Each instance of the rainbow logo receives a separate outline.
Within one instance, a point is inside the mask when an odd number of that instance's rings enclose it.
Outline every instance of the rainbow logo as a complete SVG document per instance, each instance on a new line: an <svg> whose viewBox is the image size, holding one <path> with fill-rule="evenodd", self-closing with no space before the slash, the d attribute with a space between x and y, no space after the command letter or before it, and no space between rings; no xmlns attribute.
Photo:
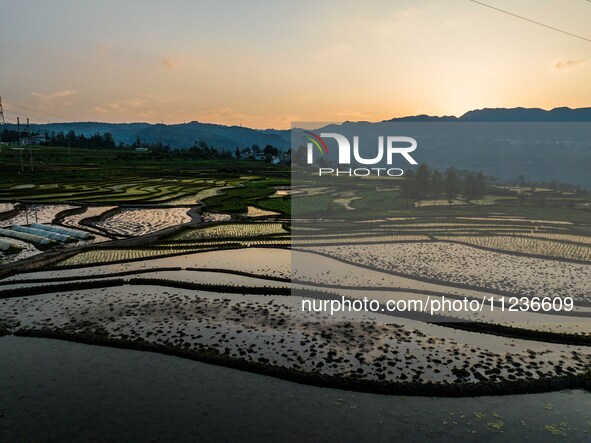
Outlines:
<svg viewBox="0 0 591 443"><path fill-rule="evenodd" d="M318 149L319 150L321 155L324 155L324 153L328 154L328 148L326 144L322 139L322 138L311 132L305 131L303 131L307 134L311 135L313 137L307 137Z"/></svg>

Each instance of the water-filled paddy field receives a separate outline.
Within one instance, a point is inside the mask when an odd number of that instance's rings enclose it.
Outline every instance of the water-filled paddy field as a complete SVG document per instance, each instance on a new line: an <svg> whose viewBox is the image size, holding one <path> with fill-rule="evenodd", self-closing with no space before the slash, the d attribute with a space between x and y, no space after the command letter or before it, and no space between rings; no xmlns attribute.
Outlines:
<svg viewBox="0 0 591 443"><path fill-rule="evenodd" d="M489 335L479 332L391 313L341 313L330 317L325 313L301 313L301 298L326 299L343 296L353 299L366 297L369 291L379 301L412 297L487 297L491 290L523 294L538 294L545 290L574 297L578 301L585 301L586 265L582 263L562 262L558 275L568 272L569 280L550 275L546 282L523 274L542 258L510 256L516 274L512 282L507 271L505 277L510 284L494 286L489 279L456 282L449 273L443 277L406 266L404 273L393 273L379 261L364 262L357 254L338 255L342 248L358 247L347 245L302 251L277 248L245 248L181 254L88 266L85 260L76 262L77 255L94 254L82 252L55 265L52 270L20 273L0 281L2 324L10 332L67 338L82 337L86 340L160 349L203 360L214 357L230 365L242 365L258 373L276 370L279 377L304 381L309 377L324 380L327 385L345 379L352 389L374 390L372 383L382 383L385 390L405 392L420 385L439 394L476 391L479 385L486 386L483 392L491 393L490 383L498 383L498 390L552 389L550 380L556 380L556 387L582 385L591 359L584 337L589 337L589 309L579 305L572 315L562 317L529 312L507 315L483 312L476 318L457 314L457 319L513 328L513 334ZM208 226L186 230L177 235L178 241L269 237L285 234L283 224L267 222ZM552 335L550 341L535 340L536 331ZM437 266L437 260L429 258L429 266ZM474 249L473 254L493 253ZM408 247L408 243L387 246ZM441 262L449 259L447 250ZM412 278L413 272L425 278ZM469 261L465 252L459 256Z"/></svg>
<svg viewBox="0 0 591 443"><path fill-rule="evenodd" d="M381 418L378 425L395 431L394 420L403 416L402 429L409 429L421 410L432 427L418 434L423 440L434 433L456 439L466 435L505 438L523 427L542 440L567 436L586 437L589 418L584 415L591 364L591 246L588 221L580 212L516 214L510 210L477 208L455 213L457 205L396 211L390 216L349 221L321 217L291 221L282 210L288 198L324 198L328 189L312 186L292 192L274 179L256 182L243 175L235 180L205 180L185 182L122 183L73 190L62 187L44 189L39 202L25 204L37 212L45 229L71 229L45 248L36 238L11 233L34 229L15 205L5 207L6 240L18 248L1 252L7 264L0 272L0 345L33 361L43 355L36 343L49 343L66 359L77 352L98 368L117 355L158 360L164 368L181 364L209 380L212 396L224 392L223 382L205 375L212 365L222 366L240 393L241 383L267 384L285 389L285 402L296 409L304 397L318 406L328 397L332 405L323 415L332 426L351 412L339 413L341 405ZM423 312L301 312L304 302L374 299L381 307L390 301L462 299L481 301L492 297L533 299L537 297L574 301L572 311L547 313L528 309L512 313L487 310L431 316ZM520 421L508 412L508 404L528 406L538 400L537 391L550 406ZM360 210L363 199L356 195L341 195L337 205L348 214ZM571 420L554 405L572 405L579 410ZM49 204L67 191L75 197L68 204ZM427 398L412 400L408 396L465 397L456 401ZM92 239L65 242L74 234L91 235ZM10 408L25 407L26 401L11 403ZM263 389L258 391L264 400L273 396ZM12 192L31 193L31 188L20 188ZM415 408L416 415L405 414L405 408ZM517 397L474 397L521 394ZM129 349L114 350L87 344ZM81 387L78 395L92 395ZM125 380L125 367L117 373Z"/></svg>
<svg viewBox="0 0 591 443"><path fill-rule="evenodd" d="M464 398L436 398L389 396L343 391L299 384L265 376L159 354L43 339L4 337L0 339L0 353L11 358L0 359L0 395L3 399L0 438L5 441L17 439L40 442L46 434L58 440L112 441L116 439L191 440L208 438L218 440L245 440L323 441L329 438L347 441L369 440L389 441L393 435L403 436L408 441L520 441L526 432L533 441L586 441L591 433L591 394L580 389L529 395ZM31 380L35 380L35 395L31 395Z"/></svg>

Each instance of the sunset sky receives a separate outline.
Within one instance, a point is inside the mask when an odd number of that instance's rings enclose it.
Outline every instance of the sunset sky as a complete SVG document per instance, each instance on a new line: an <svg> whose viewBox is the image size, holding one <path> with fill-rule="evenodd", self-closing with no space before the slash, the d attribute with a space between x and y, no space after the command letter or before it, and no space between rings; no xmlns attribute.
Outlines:
<svg viewBox="0 0 591 443"><path fill-rule="evenodd" d="M591 107L591 42L561 34L465 0L331 1L138 1L26 1L0 1L0 92L8 121L13 122L18 115L36 122L91 121L125 122L138 121L176 123L192 120L264 128L286 128L296 121L380 120L419 113L460 115L468 110L485 107ZM591 2L584 0L483 0L489 4L591 39Z"/></svg>

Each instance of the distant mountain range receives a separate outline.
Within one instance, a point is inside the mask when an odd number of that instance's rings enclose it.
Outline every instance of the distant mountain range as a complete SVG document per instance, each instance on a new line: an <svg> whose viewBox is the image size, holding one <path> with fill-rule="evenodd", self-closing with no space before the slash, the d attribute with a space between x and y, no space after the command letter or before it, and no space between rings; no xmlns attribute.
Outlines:
<svg viewBox="0 0 591 443"><path fill-rule="evenodd" d="M431 167L443 170L449 167L483 172L504 179L513 179L521 174L529 180L543 181L558 180L566 183L579 184L591 188L591 176L588 169L591 164L591 107L574 109L562 107L549 110L535 108L485 109L470 111L459 117L419 115L395 118L381 122L346 122L318 128L315 132L338 132L348 137L359 136L364 149L372 150L378 140L376 134L395 134L411 136L417 140L419 146L413 156L419 162L424 161ZM257 144L262 148L269 144L281 150L290 148L292 135L296 149L306 143L306 135L300 130L261 130L244 127L194 122L180 124L118 123L76 122L31 125L40 133L73 131L87 136L92 134L110 132L117 143L132 144L138 137L142 142L151 143L161 142L174 148L187 148L199 141L205 141L211 146L232 151ZM335 162L334 140L326 140L331 152L323 159ZM398 159L396 166L406 168L411 166L402 159ZM7 125L12 129L16 129L14 125Z"/></svg>
<svg viewBox="0 0 591 443"><path fill-rule="evenodd" d="M194 121L189 123L177 124L121 123L81 122L37 124L31 126L40 133L62 132L66 133L71 130L78 134L90 135L100 133L110 132L117 143L131 144L139 137L142 142L151 143L161 142L175 148L187 148L194 145L195 141L206 141L209 145L223 149L231 149L249 147L255 144L263 147L269 144L280 149L290 148L290 130L280 130L270 129L262 130L239 126L228 126ZM534 108L506 108L486 109L470 111L459 117L451 116L436 116L422 115L394 118L383 122L591 122L591 108L582 108L574 109L562 107L549 110Z"/></svg>
<svg viewBox="0 0 591 443"><path fill-rule="evenodd" d="M87 136L97 133L110 132L117 143L133 144L138 138L145 143L155 143L160 142L175 148L189 148L199 141L204 141L217 148L233 150L237 147L243 148L257 144L263 148L268 144L281 149L289 149L290 141L289 130L261 130L238 126L228 126L216 124L194 122L168 125L164 124L134 123L111 123L89 122L57 123L39 124L31 125L33 130L42 133L62 132L66 133L70 131Z"/></svg>
<svg viewBox="0 0 591 443"><path fill-rule="evenodd" d="M556 108L549 111L538 109L515 108L511 109L486 109L471 111L459 117L448 116L436 117L425 115L397 118L377 123L365 122L348 122L338 125L329 125L314 132L337 132L350 139L358 135L364 158L375 158L378 135L400 135L413 137L419 144L412 156L418 162L425 162L431 167L441 170L452 167L462 170L480 171L504 180L510 180L522 175L528 180L540 182L559 181L591 188L591 175L589 169L591 162L591 108L572 109L568 108ZM327 139L328 153L322 157L332 165L336 165L338 150L334 141ZM396 157L394 166L406 169L411 167L403 158ZM300 145L306 142L305 134L294 133L294 140L301 140ZM386 163L378 165L386 168Z"/></svg>
<svg viewBox="0 0 591 443"><path fill-rule="evenodd" d="M561 107L550 110L546 110L539 108L487 108L470 111L459 117L451 116L444 116L440 117L425 115L419 115L406 117L394 118L383 122L407 121L414 122L434 122L438 121L447 122L552 122L591 122L591 107L573 109L566 107Z"/></svg>

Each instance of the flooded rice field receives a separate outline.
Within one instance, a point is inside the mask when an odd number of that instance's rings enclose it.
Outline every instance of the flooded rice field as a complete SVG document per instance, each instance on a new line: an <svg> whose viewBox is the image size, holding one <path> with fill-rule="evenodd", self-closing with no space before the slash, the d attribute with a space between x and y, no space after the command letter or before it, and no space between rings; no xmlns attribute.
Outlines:
<svg viewBox="0 0 591 443"><path fill-rule="evenodd" d="M140 208L125 208L109 214L105 217L94 222L94 225L112 234L122 236L139 236L154 232L159 230L189 222L191 218L187 213L190 209L184 206L179 208L156 208L152 209Z"/></svg>
<svg viewBox="0 0 591 443"><path fill-rule="evenodd" d="M206 223L215 222L219 222L230 221L232 218L232 216L228 214L221 213L203 212L202 215L202 221Z"/></svg>
<svg viewBox="0 0 591 443"><path fill-rule="evenodd" d="M377 395L309 386L251 373L154 353L85 345L70 342L33 338L1 337L0 354L9 358L0 359L0 396L3 400L0 419L0 440L42 441L47 434L57 441L85 440L90 441L136 440L177 441L212 439L232 441L242 440L323 441L390 441L393 435L399 435L411 442L485 441L489 442L522 441L525 431L532 441L588 441L591 434L591 394L578 390L525 395L465 398L432 398ZM31 380L35 380L35 395L31 395ZM166 383L162 383L162 374L167 374Z"/></svg>
<svg viewBox="0 0 591 443"><path fill-rule="evenodd" d="M186 353L212 353L230 361L274 367L289 372L344 378L356 382L409 383L432 386L476 385L480 383L528 383L555 378L575 377L585 372L591 362L589 347L500 337L433 325L394 314L340 312L330 316L326 313L302 312L299 308L306 297L326 298L345 296L351 299L369 297L379 300L447 296L485 297L486 289L452 287L361 267L317 253L269 248L248 248L189 254L131 262L23 273L4 279L0 287L4 294L20 288L30 288L35 294L0 299L0 325L9 330L55 331L70 336L100 337L117 342L147 344ZM457 315L457 319L559 333L590 334L588 318L551 316L534 313L520 313L512 317L480 312L477 316ZM87 289L76 289L79 284L91 284ZM299 272L290 283L293 268ZM181 284L202 285L184 288ZM579 306L580 313L589 309Z"/></svg>
<svg viewBox="0 0 591 443"><path fill-rule="evenodd" d="M88 229L99 234L102 232L86 224L82 224L81 222L90 218L97 217L106 212L112 210L116 208L116 206L92 206L86 208L86 210L80 213L74 214L68 216L63 218L62 222L65 226L69 226L73 228L81 228Z"/></svg>
<svg viewBox="0 0 591 443"><path fill-rule="evenodd" d="M339 229L342 223L317 221L295 225L275 220L276 213L247 205L254 220L232 221L231 215L176 207L113 207L105 204L67 215L60 221L67 226L100 232L115 240L110 244L89 245L44 267L32 267L0 279L0 333L10 335L0 339L10 349L16 339L32 348L45 339L59 339L163 353L185 358L184 364L200 372L209 363L250 371L249 380L274 376L271 383L295 386L291 392L316 392L353 399L396 399L425 408L425 398L413 402L405 395L462 397L451 410L442 397L439 409L428 410L433 430L457 440L468 435L493 441L511 434L506 426L522 426L543 441L567 436L585 439L587 430L579 420L573 423L547 409L534 417L498 411L499 400L488 397L476 399L472 395L528 394L511 398L512 404L529 404L534 393L586 387L591 363L591 299L589 295L590 264L584 260L569 260L573 244L584 258L587 236L561 223L532 222L516 217L479 217L445 220L396 217L351 226L352 230ZM461 300L482 301L496 296L498 300L513 297L574 298L574 308L569 312L540 313L526 310L508 315L493 309L437 313L431 316L423 310L386 312L383 308L389 302ZM370 299L383 309L327 312L326 304L337 300L360 301ZM583 403L587 397L583 390L545 394L568 402L571 395ZM502 240L515 235L528 251L503 250ZM192 222L153 241L147 234ZM355 207L353 196L340 196L344 210ZM548 250L548 258L534 252L545 244L564 248ZM53 340L65 349L89 349L85 346ZM307 303L326 306L323 310L302 308ZM157 356L164 362L177 361L175 357ZM136 355L147 355L134 351L113 351ZM454 417L443 420L442 409ZM33 350L29 360L40 355ZM228 373L246 374L227 368ZM303 385L325 386L324 390ZM518 423L517 417L529 419Z"/></svg>
<svg viewBox="0 0 591 443"><path fill-rule="evenodd" d="M294 309L293 302L285 297L228 294L139 285L68 291L0 300L1 323L7 329L58 330L69 334L88 335L100 334L115 340L136 341L191 351L209 350L230 358L282 367L286 369L366 380L376 380L388 382L444 383L522 380L580 373L591 361L591 356L579 347L544 344L508 343L501 352L462 342L460 335L454 339L429 336L418 330L395 323L394 319L366 314L338 314L329 319L326 314L304 314Z"/></svg>
<svg viewBox="0 0 591 443"><path fill-rule="evenodd" d="M67 210L76 208L76 206L59 204L57 205L35 205L21 206L17 213L7 218L0 219L0 227L9 227L13 225L25 225L33 223L52 223L58 213Z"/></svg>
<svg viewBox="0 0 591 443"><path fill-rule="evenodd" d="M520 294L529 295L571 296L581 300L591 300L589 292L589 275L591 275L591 264L586 264L513 255L473 248L463 245L440 242L410 243L373 245L369 248L362 245L352 245L309 247L305 249L326 254L345 261L358 263L380 270L397 272L409 275L418 275L426 278Z"/></svg>
<svg viewBox="0 0 591 443"><path fill-rule="evenodd" d="M272 211L266 210L253 206L248 206L246 216L249 217L262 217L277 216L281 215L280 213Z"/></svg>

